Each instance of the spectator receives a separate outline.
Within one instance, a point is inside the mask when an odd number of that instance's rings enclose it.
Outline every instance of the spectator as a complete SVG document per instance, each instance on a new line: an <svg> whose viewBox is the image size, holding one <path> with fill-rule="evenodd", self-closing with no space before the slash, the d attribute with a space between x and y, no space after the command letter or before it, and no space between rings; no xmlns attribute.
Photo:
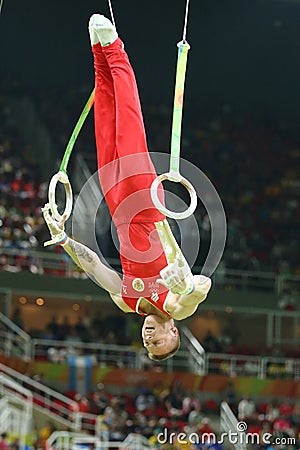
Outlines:
<svg viewBox="0 0 300 450"><path fill-rule="evenodd" d="M266 418L269 422L273 423L279 416L280 414L278 402L276 399L274 399L268 403L266 409Z"/></svg>
<svg viewBox="0 0 300 450"><path fill-rule="evenodd" d="M198 432L199 436L203 439L209 444L213 443L212 436L216 436L215 431L211 423L211 421L208 417L204 417L198 426Z"/></svg>
<svg viewBox="0 0 300 450"><path fill-rule="evenodd" d="M54 339L58 339L60 334L60 326L57 320L57 316L53 316L51 321L47 324L47 328L51 334L53 337L54 335Z"/></svg>
<svg viewBox="0 0 300 450"><path fill-rule="evenodd" d="M19 307L16 307L11 317L12 322L14 322L19 328L23 329L23 322L22 315L21 311Z"/></svg>
<svg viewBox="0 0 300 450"><path fill-rule="evenodd" d="M206 352L213 353L218 353L222 351L221 345L220 344L217 338L212 334L211 330L208 330L203 342L203 345L206 351Z"/></svg>
<svg viewBox="0 0 300 450"><path fill-rule="evenodd" d="M193 392L189 392L188 394L183 397L182 406L182 417L190 423L195 421L194 420L198 417L199 417L201 411L201 407L200 402L198 398Z"/></svg>
<svg viewBox="0 0 300 450"><path fill-rule="evenodd" d="M171 391L171 392L168 396L165 401L165 405L168 413L170 417L182 417L183 400L181 392L175 391Z"/></svg>
<svg viewBox="0 0 300 450"><path fill-rule="evenodd" d="M235 415L237 412L237 396L234 385L232 381L229 381L225 390L224 391L224 398L227 403L234 413Z"/></svg>
<svg viewBox="0 0 300 450"><path fill-rule="evenodd" d="M240 401L238 404L238 417L239 421L244 421L246 422L256 417L256 407L254 401L249 398L249 396L245 395Z"/></svg>
<svg viewBox="0 0 300 450"><path fill-rule="evenodd" d="M124 426L125 423L127 419L128 415L124 409L121 406L120 398L115 396L114 396L106 407L104 411L103 418L104 421L109 427L113 425L117 425Z"/></svg>
<svg viewBox="0 0 300 450"><path fill-rule="evenodd" d="M5 432L0 435L0 450L8 450L10 449L10 445L9 445L7 433L6 434Z"/></svg>

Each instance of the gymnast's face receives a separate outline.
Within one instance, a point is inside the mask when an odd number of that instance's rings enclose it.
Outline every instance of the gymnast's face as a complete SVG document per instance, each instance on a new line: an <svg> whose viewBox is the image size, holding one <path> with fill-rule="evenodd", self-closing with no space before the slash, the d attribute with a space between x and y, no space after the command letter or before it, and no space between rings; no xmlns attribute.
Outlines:
<svg viewBox="0 0 300 450"><path fill-rule="evenodd" d="M145 317L144 323L142 329L142 335L144 347L146 348L150 356L160 356L165 355L169 353L177 346L179 337L178 329L175 327L173 319L166 320L157 315L152 314Z"/></svg>

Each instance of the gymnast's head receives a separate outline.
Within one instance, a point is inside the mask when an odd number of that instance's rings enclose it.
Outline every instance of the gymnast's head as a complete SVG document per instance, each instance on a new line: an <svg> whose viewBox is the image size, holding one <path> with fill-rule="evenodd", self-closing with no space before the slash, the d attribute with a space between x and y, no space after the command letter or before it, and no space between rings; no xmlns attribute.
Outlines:
<svg viewBox="0 0 300 450"><path fill-rule="evenodd" d="M172 357L178 350L180 346L180 339L179 332L174 323L174 319L165 319L156 314L146 315L142 329L143 346L147 349L149 359L156 361L161 361Z"/></svg>

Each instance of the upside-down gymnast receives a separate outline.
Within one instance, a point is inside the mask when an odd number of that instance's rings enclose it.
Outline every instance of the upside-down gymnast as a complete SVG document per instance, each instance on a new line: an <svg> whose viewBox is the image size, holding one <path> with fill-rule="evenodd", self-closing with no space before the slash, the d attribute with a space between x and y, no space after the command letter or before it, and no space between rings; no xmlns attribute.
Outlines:
<svg viewBox="0 0 300 450"><path fill-rule="evenodd" d="M43 209L43 214L50 231L53 241L62 246L77 264L108 292L115 303L124 312L135 312L145 317L142 329L143 344L152 360L162 360L174 356L180 345L179 332L173 320L181 320L191 316L206 297L211 286L211 280L203 275L193 275L172 234L165 216L154 207L150 195L150 188L156 174L148 152L142 114L135 77L123 44L113 24L101 14L94 14L89 20L89 33L94 57L95 83L94 115L98 168L100 183L113 220L116 226L120 243L120 258L122 266L123 279L116 272L102 263L96 253L84 245L67 236L64 229L65 218L60 222L56 221L50 213L49 203ZM163 202L163 191L161 187L160 195Z"/></svg>

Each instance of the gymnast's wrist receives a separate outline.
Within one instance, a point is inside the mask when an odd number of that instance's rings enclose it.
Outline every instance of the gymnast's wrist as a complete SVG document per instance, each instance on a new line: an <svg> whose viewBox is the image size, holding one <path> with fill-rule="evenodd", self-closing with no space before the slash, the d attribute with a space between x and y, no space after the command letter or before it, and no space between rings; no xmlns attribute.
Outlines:
<svg viewBox="0 0 300 450"><path fill-rule="evenodd" d="M57 245L63 246L63 247L67 244L69 239L66 233L64 231L62 235L60 238L57 242Z"/></svg>
<svg viewBox="0 0 300 450"><path fill-rule="evenodd" d="M192 278L190 277L185 280L186 286L184 290L179 292L180 295L184 295L185 296L189 295L193 293L195 289L195 286Z"/></svg>

